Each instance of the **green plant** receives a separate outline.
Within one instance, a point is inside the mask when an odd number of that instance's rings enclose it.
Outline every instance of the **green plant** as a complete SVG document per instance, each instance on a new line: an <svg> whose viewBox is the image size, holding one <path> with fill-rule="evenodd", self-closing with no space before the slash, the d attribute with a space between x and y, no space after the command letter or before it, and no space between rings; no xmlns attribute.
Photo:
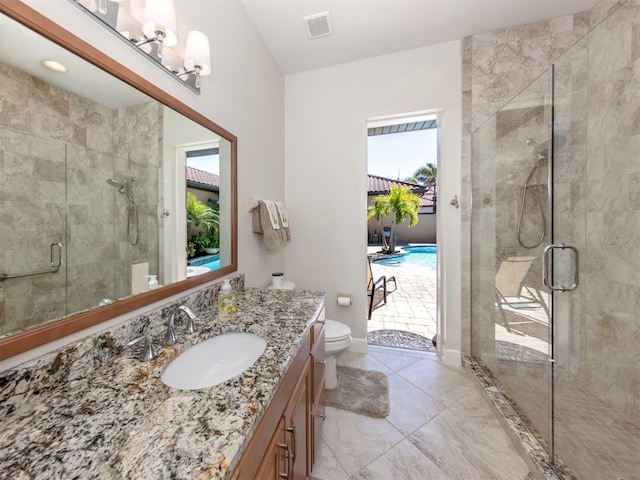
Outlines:
<svg viewBox="0 0 640 480"><path fill-rule="evenodd" d="M186 249L187 255L188 258L192 258L194 257L196 252L196 248L193 242L188 242L187 245Z"/></svg>
<svg viewBox="0 0 640 480"><path fill-rule="evenodd" d="M391 236L390 234L388 253L394 253L397 239L397 230L400 224L408 217L409 219L409 227L413 227L418 221L418 213L420 209L420 199L416 194L412 193L409 187L393 185L388 195L380 195L375 198L373 203L368 209L368 222L374 218L378 221L383 217L391 217Z"/></svg>
<svg viewBox="0 0 640 480"><path fill-rule="evenodd" d="M218 231L219 227L219 213L213 208L198 200L196 196L189 192L187 195L187 227L197 227L202 226L211 231Z"/></svg>
<svg viewBox="0 0 640 480"><path fill-rule="evenodd" d="M191 241L196 249L198 253L204 252L205 249L212 247L212 241L208 233L202 231L192 236Z"/></svg>
<svg viewBox="0 0 640 480"><path fill-rule="evenodd" d="M417 183L426 186L428 190L432 185L435 185L437 178L437 167L432 163L426 163L425 165L419 168L414 172L412 177L405 179L405 181L413 183Z"/></svg>
<svg viewBox="0 0 640 480"><path fill-rule="evenodd" d="M218 232L214 231L209 233L209 238L211 242L211 247L215 248L219 248L219 236Z"/></svg>

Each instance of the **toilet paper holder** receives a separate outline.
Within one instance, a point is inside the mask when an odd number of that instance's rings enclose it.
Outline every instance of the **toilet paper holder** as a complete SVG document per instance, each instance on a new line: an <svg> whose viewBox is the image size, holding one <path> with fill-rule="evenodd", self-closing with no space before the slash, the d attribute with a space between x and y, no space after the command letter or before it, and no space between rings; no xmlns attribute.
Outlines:
<svg viewBox="0 0 640 480"><path fill-rule="evenodd" d="M350 294L338 293L337 295L336 302L338 306L348 307L351 306L352 301L352 297Z"/></svg>

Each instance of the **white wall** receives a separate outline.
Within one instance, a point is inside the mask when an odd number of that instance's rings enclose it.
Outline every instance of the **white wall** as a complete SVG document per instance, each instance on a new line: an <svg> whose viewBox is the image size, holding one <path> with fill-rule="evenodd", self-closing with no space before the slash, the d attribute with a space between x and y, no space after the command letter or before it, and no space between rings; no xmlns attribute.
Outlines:
<svg viewBox="0 0 640 480"><path fill-rule="evenodd" d="M447 323L445 347L454 352L460 350L459 211L449 205L449 199L460 191L461 87L461 65L460 42L455 41L287 76L285 95L285 190L293 240L286 247L285 275L299 287L328 291L327 317L349 324L356 346L362 345L366 336L366 234L367 178L366 174L367 120L384 116L438 110L443 128L442 161L439 165L439 195L438 236L439 252L445 257L446 271L441 272L447 296L441 306ZM338 307L335 302L337 292L352 293L354 301L350 308Z"/></svg>
<svg viewBox="0 0 640 480"><path fill-rule="evenodd" d="M284 254L282 248L267 254L259 237L251 232L251 215L246 211L247 197L284 198L284 77L240 3L234 0L218 0L214 2L176 2L180 43L176 48L182 52L188 30L202 30L210 39L213 75L201 79L201 95L196 95L173 79L66 0L23 0L30 6L84 40L97 46L107 54L132 70L145 77L187 105L203 114L238 137L238 198L239 204L238 227L239 271L246 275L245 279L248 286L266 285L270 280L270 272L282 270L284 265Z"/></svg>

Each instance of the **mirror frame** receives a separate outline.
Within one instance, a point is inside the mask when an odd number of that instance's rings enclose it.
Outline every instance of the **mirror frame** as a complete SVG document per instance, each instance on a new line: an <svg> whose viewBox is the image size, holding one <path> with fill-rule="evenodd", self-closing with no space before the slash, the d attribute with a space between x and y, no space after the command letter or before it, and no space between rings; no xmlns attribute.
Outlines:
<svg viewBox="0 0 640 480"><path fill-rule="evenodd" d="M2 0L0 4L0 13L4 14L38 34L63 47L101 69L229 141L231 145L231 182L232 248L230 264L215 271L176 282L166 286L117 301L111 304L76 314L0 338L0 361L58 339L138 309L179 293L207 283L237 271L237 139L234 135L170 95L144 78L133 72L102 52L20 1L6 2Z"/></svg>

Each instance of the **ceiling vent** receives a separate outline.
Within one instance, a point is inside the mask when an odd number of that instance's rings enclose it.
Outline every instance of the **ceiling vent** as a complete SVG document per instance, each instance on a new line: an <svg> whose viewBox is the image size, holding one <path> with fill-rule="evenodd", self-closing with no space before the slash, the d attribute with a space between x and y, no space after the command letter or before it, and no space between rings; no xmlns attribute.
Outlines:
<svg viewBox="0 0 640 480"><path fill-rule="evenodd" d="M330 11L320 13L303 17L309 38L313 39L333 34L329 14L330 16Z"/></svg>

